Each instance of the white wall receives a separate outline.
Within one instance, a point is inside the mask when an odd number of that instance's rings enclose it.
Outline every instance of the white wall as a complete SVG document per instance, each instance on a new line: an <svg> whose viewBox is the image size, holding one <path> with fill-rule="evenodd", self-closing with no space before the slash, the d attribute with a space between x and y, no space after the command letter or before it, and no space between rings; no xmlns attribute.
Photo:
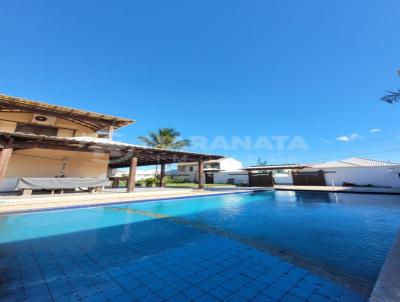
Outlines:
<svg viewBox="0 0 400 302"><path fill-rule="evenodd" d="M221 160L220 165L220 169L227 172L234 171L238 171L243 168L243 166L241 162L233 158L225 158Z"/></svg>
<svg viewBox="0 0 400 302"><path fill-rule="evenodd" d="M226 184L228 183L228 179L232 179L234 180L234 184L248 184L248 173L246 172L217 172L215 173L214 174L214 183L219 184Z"/></svg>
<svg viewBox="0 0 400 302"><path fill-rule="evenodd" d="M248 184L248 173L246 172L239 171L237 172L214 172L214 183L219 184L226 184L228 183L228 179L234 179L234 184L241 184L245 183ZM197 172L177 172L173 175L177 176L182 177L186 179L190 182L198 181L197 180ZM203 179L205 180L205 175Z"/></svg>
<svg viewBox="0 0 400 302"><path fill-rule="evenodd" d="M218 162L220 165L220 169L224 171L230 172L235 171L239 171L241 170L243 166L241 162L233 158L222 158L224 159L209 161L207 161L203 164L207 165ZM197 172L198 170L198 166L197 162L192 164L178 164L178 171L179 169L181 173L191 173L190 171L190 167L192 167L193 172Z"/></svg>
<svg viewBox="0 0 400 302"><path fill-rule="evenodd" d="M344 168L324 169L326 182L328 186L332 185L332 179L336 186L341 186L344 182L353 183L357 185L365 186L369 184L374 186L381 187L391 187L400 188L400 179L399 175L400 171L400 167L391 168L389 167L354 167L349 168Z"/></svg>
<svg viewBox="0 0 400 302"><path fill-rule="evenodd" d="M172 175L184 178L185 179L189 182L193 182L197 180L197 172L177 172L173 174L166 174L168 175Z"/></svg>
<svg viewBox="0 0 400 302"><path fill-rule="evenodd" d="M293 184L293 180L292 175L291 173L285 174L281 173L277 173L273 175L275 183L281 185L291 185Z"/></svg>

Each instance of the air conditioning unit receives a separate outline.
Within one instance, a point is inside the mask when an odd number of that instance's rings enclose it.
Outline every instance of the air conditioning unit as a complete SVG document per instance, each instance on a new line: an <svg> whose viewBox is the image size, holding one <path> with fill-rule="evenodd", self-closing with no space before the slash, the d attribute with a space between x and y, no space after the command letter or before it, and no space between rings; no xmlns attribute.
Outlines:
<svg viewBox="0 0 400 302"><path fill-rule="evenodd" d="M37 114L34 114L32 119L32 123L45 125L49 125L54 126L56 121L56 117L49 116Z"/></svg>

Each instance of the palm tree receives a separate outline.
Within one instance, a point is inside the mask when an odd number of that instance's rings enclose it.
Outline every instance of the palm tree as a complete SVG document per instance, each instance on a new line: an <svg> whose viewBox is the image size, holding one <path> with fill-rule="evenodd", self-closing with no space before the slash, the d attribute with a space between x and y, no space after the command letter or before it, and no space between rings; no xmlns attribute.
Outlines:
<svg viewBox="0 0 400 302"><path fill-rule="evenodd" d="M148 137L142 136L138 137L143 143L150 147L164 149L173 149L175 150L190 146L191 143L189 139L177 140L181 133L172 128L161 128L156 132L150 131Z"/></svg>
<svg viewBox="0 0 400 302"><path fill-rule="evenodd" d="M388 91L387 90L388 94L381 97L381 100L385 102L393 104L394 103L400 102L400 89L396 90L398 91Z"/></svg>
<svg viewBox="0 0 400 302"><path fill-rule="evenodd" d="M397 89L397 91L387 91L388 94L385 95L381 97L381 100L385 102L393 104L394 103L400 102L400 89ZM400 70L398 70L398 74L400 77Z"/></svg>
<svg viewBox="0 0 400 302"><path fill-rule="evenodd" d="M172 128L162 128L155 132L153 131L149 131L148 137L144 136L137 137L146 145L150 147L162 149L173 149L175 150L190 146L191 145L191 141L187 139L179 140L180 134L181 133ZM161 164L160 181L160 187L164 186L165 164ZM158 173L158 165L156 165L156 176Z"/></svg>

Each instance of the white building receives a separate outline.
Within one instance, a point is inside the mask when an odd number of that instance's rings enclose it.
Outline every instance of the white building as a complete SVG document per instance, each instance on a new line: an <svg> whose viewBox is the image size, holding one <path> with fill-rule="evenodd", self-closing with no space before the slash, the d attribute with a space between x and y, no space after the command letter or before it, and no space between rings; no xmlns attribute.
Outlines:
<svg viewBox="0 0 400 302"><path fill-rule="evenodd" d="M310 172L322 170L324 174L326 183L329 186L333 184L337 186L348 185L366 186L387 187L400 188L400 164L391 162L354 157L348 159L333 161L312 165L300 171L305 172Z"/></svg>
<svg viewBox="0 0 400 302"><path fill-rule="evenodd" d="M203 168L204 170L206 183L234 183L238 184L247 181L247 174L242 171L243 166L241 162L233 158L222 158L222 159L206 161L205 160ZM177 170L175 173L176 176L184 177L191 182L197 180L198 168L198 163L179 163L177 166Z"/></svg>
<svg viewBox="0 0 400 302"><path fill-rule="evenodd" d="M221 158L223 159L215 160L205 161L203 167L204 171L239 171L243 166L241 162L233 158ZM181 163L177 164L178 173L184 173L197 172L198 170L198 164L196 163Z"/></svg>
<svg viewBox="0 0 400 302"><path fill-rule="evenodd" d="M148 178L152 178L156 176L157 172L154 169L148 170L137 169L136 174L136 181L140 181ZM114 169L109 173L108 177L114 178L113 177L123 178L127 178L129 175L129 170L127 169Z"/></svg>

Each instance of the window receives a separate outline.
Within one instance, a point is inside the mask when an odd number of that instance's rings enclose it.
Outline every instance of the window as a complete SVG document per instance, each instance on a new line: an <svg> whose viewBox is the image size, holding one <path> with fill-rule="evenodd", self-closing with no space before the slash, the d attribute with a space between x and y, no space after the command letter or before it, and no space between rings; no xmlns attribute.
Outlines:
<svg viewBox="0 0 400 302"><path fill-rule="evenodd" d="M220 169L220 164L218 163L212 163L211 166L211 168L216 169Z"/></svg>
<svg viewBox="0 0 400 302"><path fill-rule="evenodd" d="M189 169L190 172L193 172L193 166L190 166Z"/></svg>
<svg viewBox="0 0 400 302"><path fill-rule="evenodd" d="M54 127L43 126L28 124L18 124L15 131L30 134L42 135L51 136L57 136L57 133L58 129Z"/></svg>

